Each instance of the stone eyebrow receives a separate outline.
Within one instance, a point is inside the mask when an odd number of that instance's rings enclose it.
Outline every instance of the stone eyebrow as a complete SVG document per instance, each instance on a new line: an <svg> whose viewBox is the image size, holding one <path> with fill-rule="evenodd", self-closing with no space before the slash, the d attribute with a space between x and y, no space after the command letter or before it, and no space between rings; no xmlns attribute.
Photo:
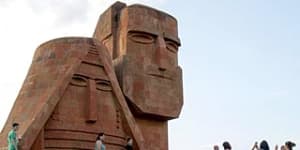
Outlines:
<svg viewBox="0 0 300 150"><path fill-rule="evenodd" d="M145 34L149 34L153 36L157 36L158 34L158 32L149 31L145 30L134 29L130 29L129 28L128 33L138 33Z"/></svg>
<svg viewBox="0 0 300 150"><path fill-rule="evenodd" d="M90 78L86 75L81 73L76 73L74 74L73 75L73 76L80 77L87 79L88 79Z"/></svg>
<svg viewBox="0 0 300 150"><path fill-rule="evenodd" d="M178 46L181 46L181 43L179 37L175 36L177 37L171 35L167 33L162 34L164 35L164 38L174 42L178 44Z"/></svg>
<svg viewBox="0 0 300 150"><path fill-rule="evenodd" d="M100 78L96 77L98 78L94 78L94 80L105 82L109 83L110 85L111 82L109 80Z"/></svg>

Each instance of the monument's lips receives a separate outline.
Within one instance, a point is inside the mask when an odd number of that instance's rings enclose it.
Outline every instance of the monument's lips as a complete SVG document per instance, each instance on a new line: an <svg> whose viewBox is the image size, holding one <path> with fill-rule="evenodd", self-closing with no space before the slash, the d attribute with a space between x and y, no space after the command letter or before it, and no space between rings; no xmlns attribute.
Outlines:
<svg viewBox="0 0 300 150"><path fill-rule="evenodd" d="M173 79L169 76L163 75L164 74L159 74L149 73L150 76L156 77L168 80L172 80Z"/></svg>
<svg viewBox="0 0 300 150"><path fill-rule="evenodd" d="M147 70L149 71L146 71L148 75L155 77L156 77L168 80L174 80L174 76L176 75L176 71L165 70L161 70L155 67L148 67Z"/></svg>

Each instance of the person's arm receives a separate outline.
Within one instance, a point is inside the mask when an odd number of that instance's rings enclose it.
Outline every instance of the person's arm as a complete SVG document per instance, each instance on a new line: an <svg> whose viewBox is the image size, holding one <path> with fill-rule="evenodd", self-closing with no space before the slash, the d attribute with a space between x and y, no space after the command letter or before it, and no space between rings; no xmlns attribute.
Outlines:
<svg viewBox="0 0 300 150"><path fill-rule="evenodd" d="M258 142L255 142L255 143L251 150L253 150L257 149L258 150Z"/></svg>
<svg viewBox="0 0 300 150"><path fill-rule="evenodd" d="M278 150L278 145L275 145L275 150Z"/></svg>

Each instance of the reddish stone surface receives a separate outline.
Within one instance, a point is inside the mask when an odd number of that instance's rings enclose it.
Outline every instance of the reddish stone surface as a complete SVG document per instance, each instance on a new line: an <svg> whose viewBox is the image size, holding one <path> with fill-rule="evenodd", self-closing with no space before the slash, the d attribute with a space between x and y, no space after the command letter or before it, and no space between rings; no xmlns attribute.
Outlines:
<svg viewBox="0 0 300 150"><path fill-rule="evenodd" d="M117 2L109 8L101 15L94 34L94 38L71 37L51 40L39 46L36 51L29 71L0 136L0 147L7 146L7 135L13 122L17 122L21 125L17 134L22 137L19 147L24 150L31 149L35 150L46 149L94 149L97 133L104 132L106 136L105 143L108 150L123 150L126 143L125 137L129 136L134 138L134 150L168 150L168 120L179 117L183 103L182 76L182 71L178 64L178 48L180 44L177 31L177 22L175 18L165 13L146 6L138 5L127 6L123 3Z"/></svg>
<svg viewBox="0 0 300 150"><path fill-rule="evenodd" d="M104 132L106 136L105 142L108 149L117 150L121 149L126 145L125 137L131 134L134 138L143 140L140 130L136 125L135 121L127 105L120 88L112 66L112 61L106 48L96 40L91 38L62 38L50 41L43 44L37 49L27 76L2 132L0 136L1 147L6 146L7 136L13 122L17 122L21 125L17 135L22 137L20 144L20 149L94 149L95 140L98 133ZM126 131L122 125L126 124Z"/></svg>
<svg viewBox="0 0 300 150"><path fill-rule="evenodd" d="M109 50L113 60L117 76L122 90L141 130L145 139L145 144L153 150L168 150L168 136L167 121L179 117L183 103L182 75L182 71L178 64L178 48L180 45L180 41L178 37L177 24L176 19L168 14L146 6L140 5L135 5L127 6L121 3L116 3L107 10L101 15L94 33L94 38L98 39L104 43Z"/></svg>

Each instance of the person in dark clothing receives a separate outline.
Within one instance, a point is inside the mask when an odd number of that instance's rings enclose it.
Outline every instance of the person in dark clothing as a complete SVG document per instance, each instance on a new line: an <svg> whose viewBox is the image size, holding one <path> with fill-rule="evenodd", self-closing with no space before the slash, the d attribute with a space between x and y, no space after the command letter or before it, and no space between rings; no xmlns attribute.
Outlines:
<svg viewBox="0 0 300 150"><path fill-rule="evenodd" d="M267 142L268 141L263 140L260 144L260 149L263 150L269 150L269 146Z"/></svg>
<svg viewBox="0 0 300 150"><path fill-rule="evenodd" d="M297 146L296 145L294 142L288 141L285 143L285 145L288 149L289 150L293 150L293 147Z"/></svg>
<svg viewBox="0 0 300 150"><path fill-rule="evenodd" d="M133 141L132 138L128 137L127 139L127 143L125 147L126 150L133 150L133 146L131 145L133 145Z"/></svg>
<svg viewBox="0 0 300 150"><path fill-rule="evenodd" d="M224 150L231 150L232 149L230 143L226 141L224 142L222 143L224 144L222 144L224 148Z"/></svg>
<svg viewBox="0 0 300 150"><path fill-rule="evenodd" d="M269 146L266 140L263 140L258 147L258 142L255 142L254 146L253 146L252 150L256 150L254 149L259 150L270 150L269 147Z"/></svg>

